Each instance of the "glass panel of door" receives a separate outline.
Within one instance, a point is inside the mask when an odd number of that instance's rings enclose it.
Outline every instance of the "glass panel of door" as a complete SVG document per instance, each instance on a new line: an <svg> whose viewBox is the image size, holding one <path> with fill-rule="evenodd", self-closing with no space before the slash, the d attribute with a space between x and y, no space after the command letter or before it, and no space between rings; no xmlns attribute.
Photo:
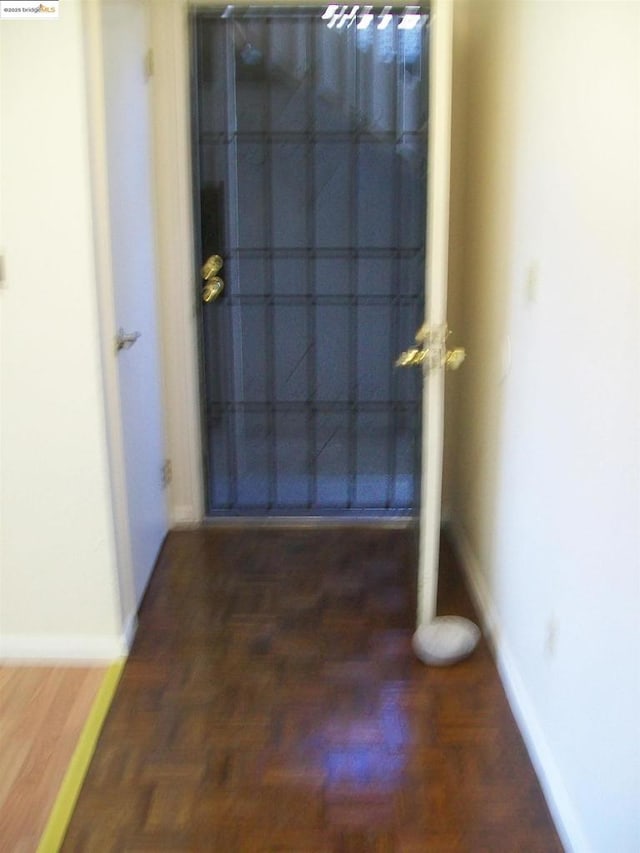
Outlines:
<svg viewBox="0 0 640 853"><path fill-rule="evenodd" d="M208 515L346 516L414 515L419 497L421 372L394 368L394 359L423 321L427 104L427 16L416 7L359 11L358 7L294 10L263 7L227 7L226 11L196 10L192 15L194 175L197 267L213 254L221 257L224 289L200 308L204 456Z"/></svg>

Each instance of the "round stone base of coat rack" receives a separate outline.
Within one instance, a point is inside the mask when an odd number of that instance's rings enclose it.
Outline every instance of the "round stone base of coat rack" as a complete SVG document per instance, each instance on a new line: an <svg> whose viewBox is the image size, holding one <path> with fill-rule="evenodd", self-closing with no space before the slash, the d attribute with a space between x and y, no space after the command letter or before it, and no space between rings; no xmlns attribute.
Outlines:
<svg viewBox="0 0 640 853"><path fill-rule="evenodd" d="M466 618L457 616L444 616L437 617L428 624L420 625L415 632L412 641L413 650L418 658L426 664L437 666L445 666L453 664L469 656L475 648L480 638L481 632L475 624Z"/></svg>

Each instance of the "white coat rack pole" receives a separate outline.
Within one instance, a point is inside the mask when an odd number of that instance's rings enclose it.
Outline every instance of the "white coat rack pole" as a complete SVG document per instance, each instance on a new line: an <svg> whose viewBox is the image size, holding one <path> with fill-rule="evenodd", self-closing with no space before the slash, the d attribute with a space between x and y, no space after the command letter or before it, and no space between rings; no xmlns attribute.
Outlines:
<svg viewBox="0 0 640 853"><path fill-rule="evenodd" d="M444 365L430 370L428 358L424 363L423 394L423 435L421 513L418 582L418 626L413 638L413 648L419 658L429 664L446 665L465 657L474 649L479 637L479 629L471 622L461 617L449 616L436 618L441 510L444 403ZM429 157L427 219L427 264L426 323L432 330L446 328L450 162L453 7L451 0L434 0L431 5L430 35L429 106ZM441 347L446 350L446 335Z"/></svg>

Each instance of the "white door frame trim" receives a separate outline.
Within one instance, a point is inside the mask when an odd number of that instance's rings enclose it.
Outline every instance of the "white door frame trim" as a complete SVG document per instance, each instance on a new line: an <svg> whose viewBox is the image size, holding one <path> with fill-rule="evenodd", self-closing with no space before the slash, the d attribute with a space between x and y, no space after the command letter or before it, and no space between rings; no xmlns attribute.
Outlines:
<svg viewBox="0 0 640 853"><path fill-rule="evenodd" d="M153 131L157 261L160 308L159 315L163 371L163 386L166 438L172 474L168 497L169 514L171 525L198 524L204 518L204 508L197 316L193 239L189 65L188 0L167 0L161 3L150 2L151 42L153 61L152 125Z"/></svg>

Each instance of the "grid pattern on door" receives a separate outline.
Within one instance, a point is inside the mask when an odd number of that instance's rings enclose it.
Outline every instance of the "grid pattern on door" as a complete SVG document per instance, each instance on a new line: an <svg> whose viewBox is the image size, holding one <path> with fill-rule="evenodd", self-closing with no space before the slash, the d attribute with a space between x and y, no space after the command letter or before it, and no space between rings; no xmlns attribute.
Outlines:
<svg viewBox="0 0 640 853"><path fill-rule="evenodd" d="M233 18L200 11L193 16L195 130L194 135L199 230L198 259L217 252L223 256L226 290L218 302L203 307L202 346L205 450L208 514L412 514L418 498L421 385L419 371L399 371L393 367L394 356L410 341L423 316L424 267L426 120L426 25L403 31L397 15L385 29L329 28L319 13L250 11Z"/></svg>

